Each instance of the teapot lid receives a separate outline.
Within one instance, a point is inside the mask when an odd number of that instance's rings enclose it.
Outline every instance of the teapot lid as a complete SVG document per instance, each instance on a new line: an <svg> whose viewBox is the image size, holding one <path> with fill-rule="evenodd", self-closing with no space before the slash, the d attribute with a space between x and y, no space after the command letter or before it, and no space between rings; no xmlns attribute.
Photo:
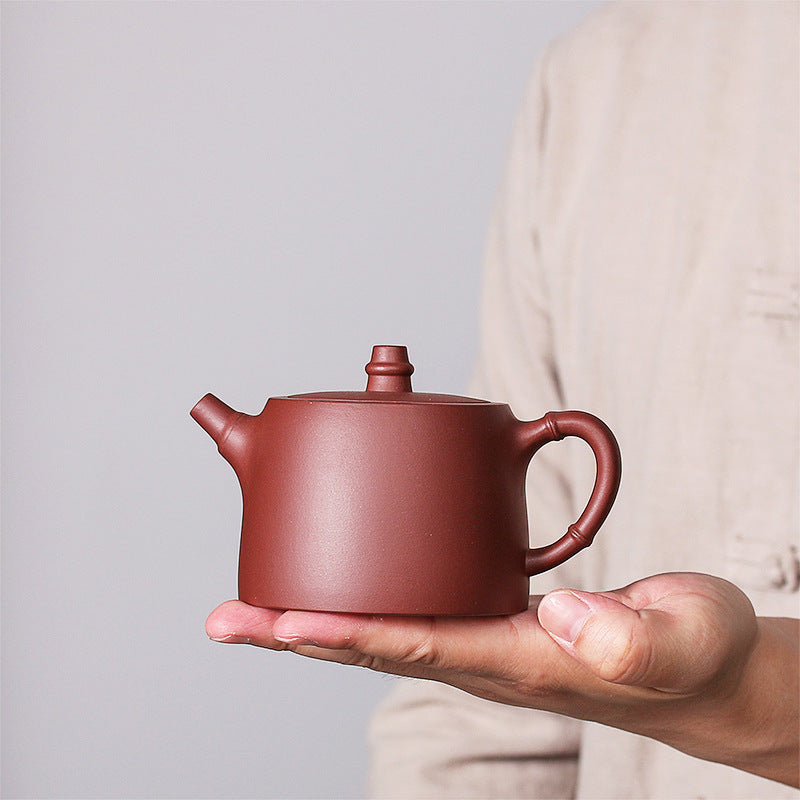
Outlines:
<svg viewBox="0 0 800 800"><path fill-rule="evenodd" d="M415 368L409 361L407 347L394 345L377 345L373 347L371 360L364 369L368 375L366 390L362 392L321 392L291 395L290 399L362 402L425 403L440 404L468 403L473 404L490 404L488 401L454 395L413 392L410 380Z"/></svg>

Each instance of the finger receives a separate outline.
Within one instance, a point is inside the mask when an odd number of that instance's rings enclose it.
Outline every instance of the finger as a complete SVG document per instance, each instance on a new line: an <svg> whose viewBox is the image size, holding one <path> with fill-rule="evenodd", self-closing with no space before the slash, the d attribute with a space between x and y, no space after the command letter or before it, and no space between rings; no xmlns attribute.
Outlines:
<svg viewBox="0 0 800 800"><path fill-rule="evenodd" d="M282 615L282 611L254 607L237 600L232 600L224 603L215 609L206 620L206 633L212 640L225 643L242 643L255 644L273 649L286 649L285 643L277 641L271 634L275 621Z"/></svg>
<svg viewBox="0 0 800 800"><path fill-rule="evenodd" d="M425 676L425 659L412 643L424 638L422 630L426 623L424 618L412 620L396 618L392 633L398 638L390 647L375 647L384 654L362 652L360 646L376 639L380 642L388 636L375 637L374 632L382 623L382 618L371 619L363 616L314 612L292 612L254 607L237 600L225 602L211 613L206 622L206 632L212 640L224 643L247 644L277 650L290 650L304 656L350 665L358 665L396 674ZM282 630L294 631L299 628L305 633L281 633ZM372 632L368 640L363 633L368 626ZM284 618L282 622L276 634L276 622ZM405 645L399 642L405 636Z"/></svg>
<svg viewBox="0 0 800 800"><path fill-rule="evenodd" d="M630 593L618 598L612 593L597 594L567 590L559 590L546 596L540 604L538 612L540 623L556 642L593 673L607 682L632 686L646 686L669 692L690 693L700 688L716 672L731 644L717 621L717 608L701 596L692 594L669 595L661 608L658 600L650 608L632 609Z"/></svg>
<svg viewBox="0 0 800 800"><path fill-rule="evenodd" d="M432 677L445 673L457 672L512 679L523 667L522 653L530 653L532 648L544 646L553 650L551 641L538 624L534 610L512 617L460 618L371 616L293 611L287 612L276 621L272 635L293 649L310 646L353 653L357 663L386 671ZM544 666L548 659L542 658L540 663Z"/></svg>

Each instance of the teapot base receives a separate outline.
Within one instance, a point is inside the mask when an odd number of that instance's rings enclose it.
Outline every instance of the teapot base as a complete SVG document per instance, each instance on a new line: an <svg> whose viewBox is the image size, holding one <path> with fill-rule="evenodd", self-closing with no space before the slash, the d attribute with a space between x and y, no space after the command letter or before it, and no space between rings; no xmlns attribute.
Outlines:
<svg viewBox="0 0 800 800"><path fill-rule="evenodd" d="M451 598L422 602L389 600L376 597L354 598L341 599L337 602L330 599L317 602L309 599L269 597L268 593L249 594L240 592L239 599L249 605L283 611L287 610L310 611L314 612L358 614L374 616L435 616L468 617L506 616L523 612L530 606L528 597L512 600L503 598L494 603L476 602L467 598Z"/></svg>

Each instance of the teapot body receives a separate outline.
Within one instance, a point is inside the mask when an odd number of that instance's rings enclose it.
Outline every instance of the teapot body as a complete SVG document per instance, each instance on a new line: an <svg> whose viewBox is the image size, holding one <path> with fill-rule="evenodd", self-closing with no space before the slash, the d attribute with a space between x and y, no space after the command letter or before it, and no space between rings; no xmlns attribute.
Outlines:
<svg viewBox="0 0 800 800"><path fill-rule="evenodd" d="M404 346L373 347L366 392L328 392L272 398L257 417L237 412L209 393L196 404L190 415L210 434L238 476L244 498L239 566L239 598L252 605L273 608L378 614L500 616L528 608L529 577L556 566L590 544L612 507L621 478L621 459L614 435L600 419L582 411L553 411L530 423L517 420L508 405L455 396L412 392L410 377L414 370ZM561 538L544 547L530 548L524 481L529 461L542 446L567 436L581 437L590 445L597 462L596 482L583 513Z"/></svg>
<svg viewBox="0 0 800 800"><path fill-rule="evenodd" d="M253 419L253 442L247 463L239 469L244 506L239 567L239 598L250 604L265 607L391 614L475 615L516 613L528 606L528 582L525 566L528 532L524 485L527 462L520 454L515 419L507 405L483 403L358 402L296 398L271 398L261 415Z"/></svg>

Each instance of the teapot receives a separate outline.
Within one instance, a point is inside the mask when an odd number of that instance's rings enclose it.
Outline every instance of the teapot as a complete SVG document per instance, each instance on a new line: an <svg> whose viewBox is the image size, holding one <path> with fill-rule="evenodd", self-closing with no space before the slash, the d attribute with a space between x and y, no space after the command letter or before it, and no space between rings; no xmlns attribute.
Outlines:
<svg viewBox="0 0 800 800"><path fill-rule="evenodd" d="M459 396L413 392L406 346L374 346L364 392L322 392L270 398L257 416L237 412L209 393L189 413L212 438L239 478L243 501L238 587L240 600L259 607L380 614L477 616L514 614L528 607L530 576L551 569L590 544L615 501L621 477L621 457L614 433L598 418L582 411L550 411L536 421L518 421L507 404ZM541 446L568 436L580 437L590 445L596 460L596 479L586 509L561 538L546 546L530 548L524 481L529 462Z"/></svg>

